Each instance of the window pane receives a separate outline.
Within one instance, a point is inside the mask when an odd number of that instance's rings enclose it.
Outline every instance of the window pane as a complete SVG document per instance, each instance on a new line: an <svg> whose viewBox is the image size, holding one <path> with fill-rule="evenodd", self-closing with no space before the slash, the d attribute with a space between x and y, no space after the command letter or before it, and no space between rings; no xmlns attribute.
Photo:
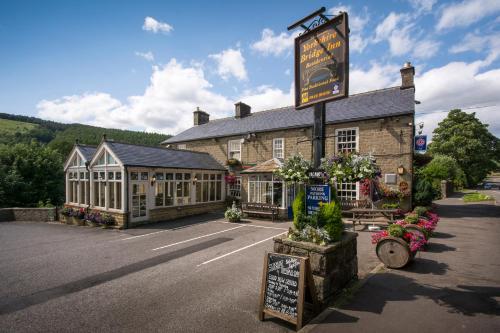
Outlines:
<svg viewBox="0 0 500 333"><path fill-rule="evenodd" d="M80 172L80 179L85 179L85 173L84 172Z"/></svg>
<svg viewBox="0 0 500 333"><path fill-rule="evenodd" d="M282 207L283 201L283 195L282 197L283 191L283 184L280 182L274 182L273 185L273 201L274 205L279 205L277 206Z"/></svg>
<svg viewBox="0 0 500 333"><path fill-rule="evenodd" d="M114 173L112 172L108 172L108 180L113 180L114 178Z"/></svg>
<svg viewBox="0 0 500 333"><path fill-rule="evenodd" d="M209 179L209 175L208 174L204 174L203 176L203 180L208 180Z"/></svg>
<svg viewBox="0 0 500 333"><path fill-rule="evenodd" d="M131 172L131 180L138 180L138 172Z"/></svg>
<svg viewBox="0 0 500 333"><path fill-rule="evenodd" d="M79 184L79 190L78 203L83 204L85 203L85 190L86 182L80 181Z"/></svg>
<svg viewBox="0 0 500 333"><path fill-rule="evenodd" d="M99 186L100 182L95 181L94 183L93 181L93 189L94 187L93 196L93 205L95 206L99 206Z"/></svg>
<svg viewBox="0 0 500 333"><path fill-rule="evenodd" d="M210 181L210 201L215 201L215 192L216 190L215 183L214 181Z"/></svg>
<svg viewBox="0 0 500 333"><path fill-rule="evenodd" d="M121 182L117 182L116 185L116 209L121 209L122 207L121 203L122 199L121 186Z"/></svg>
<svg viewBox="0 0 500 333"><path fill-rule="evenodd" d="M217 181L216 184L217 188L216 186L216 200L221 200L222 196L222 185L221 181Z"/></svg>
<svg viewBox="0 0 500 333"><path fill-rule="evenodd" d="M141 180L148 180L148 172L141 172Z"/></svg>
<svg viewBox="0 0 500 333"><path fill-rule="evenodd" d="M208 182L203 182L203 202L208 202Z"/></svg>
<svg viewBox="0 0 500 333"><path fill-rule="evenodd" d="M158 172L154 175L156 176L156 180L164 180L164 173L160 172Z"/></svg>
<svg viewBox="0 0 500 333"><path fill-rule="evenodd" d="M173 180L173 173L166 173L165 178L167 180Z"/></svg>
<svg viewBox="0 0 500 333"><path fill-rule="evenodd" d="M190 195L190 182L188 181L184 181L183 184L183 194L185 198L184 203L189 203L191 202Z"/></svg>
<svg viewBox="0 0 500 333"><path fill-rule="evenodd" d="M164 197L163 199L164 193L164 189L165 183L157 183L155 189L155 204L157 207L165 205L164 204Z"/></svg>
<svg viewBox="0 0 500 333"><path fill-rule="evenodd" d="M197 182L196 185L196 202L202 202L202 184L201 182Z"/></svg>
<svg viewBox="0 0 500 333"><path fill-rule="evenodd" d="M116 172L115 175L115 179L117 180L121 180L121 172Z"/></svg>
<svg viewBox="0 0 500 333"><path fill-rule="evenodd" d="M182 173L176 173L175 175L175 179L178 180L182 180Z"/></svg>
<svg viewBox="0 0 500 333"><path fill-rule="evenodd" d="M99 202L99 206L101 207L105 207L105 197L106 183L104 182L100 182L100 189L99 193L100 195Z"/></svg>
<svg viewBox="0 0 500 333"><path fill-rule="evenodd" d="M165 192L165 206L169 206L173 205L174 201L174 182L168 182L166 183L165 184L166 187Z"/></svg>
<svg viewBox="0 0 500 333"><path fill-rule="evenodd" d="M182 182L176 182L176 189L177 193L176 194L178 198L179 198L183 196L182 193Z"/></svg>
<svg viewBox="0 0 500 333"><path fill-rule="evenodd" d="M112 155L108 153L106 154L107 158L107 164L114 165L112 164L116 164L116 163L115 159L111 156Z"/></svg>
<svg viewBox="0 0 500 333"><path fill-rule="evenodd" d="M109 199L108 206L110 208L115 208L115 201L114 186L114 182L113 184L112 182L107 184L108 194L108 201Z"/></svg>
<svg viewBox="0 0 500 333"><path fill-rule="evenodd" d="M184 180L190 180L191 178L191 174L189 173L185 173L184 176Z"/></svg>
<svg viewBox="0 0 500 333"><path fill-rule="evenodd" d="M105 172L99 172L99 179L101 180L105 180L106 178Z"/></svg>

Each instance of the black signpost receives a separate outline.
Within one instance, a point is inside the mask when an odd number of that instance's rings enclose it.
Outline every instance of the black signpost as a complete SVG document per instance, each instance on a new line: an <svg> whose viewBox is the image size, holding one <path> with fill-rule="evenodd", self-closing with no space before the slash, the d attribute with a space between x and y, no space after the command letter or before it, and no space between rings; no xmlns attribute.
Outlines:
<svg viewBox="0 0 500 333"><path fill-rule="evenodd" d="M320 166L320 161L325 153L325 103L328 101L347 97L349 89L349 39L348 14L344 12L337 16L329 18L323 13L327 10L323 7L289 26L288 31L301 26L305 31L295 39L295 104L297 109L314 106L313 149L313 160L315 169ZM308 26L304 24L312 19L314 19Z"/></svg>

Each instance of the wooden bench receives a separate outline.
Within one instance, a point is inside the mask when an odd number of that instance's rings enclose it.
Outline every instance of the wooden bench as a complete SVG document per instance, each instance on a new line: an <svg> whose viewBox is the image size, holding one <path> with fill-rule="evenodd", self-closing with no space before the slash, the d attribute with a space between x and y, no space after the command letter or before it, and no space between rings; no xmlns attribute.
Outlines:
<svg viewBox="0 0 500 333"><path fill-rule="evenodd" d="M373 224L380 224L384 225L391 224L395 222L395 218L399 213L399 209L393 209L361 208L354 208L349 211L352 215L353 231L355 230L355 225L357 221L361 226L361 222L370 222ZM378 220L376 219L382 218L382 220Z"/></svg>
<svg viewBox="0 0 500 333"><path fill-rule="evenodd" d="M242 212L248 215L250 214L253 215L262 215L271 216L273 223L276 215L277 218L279 211L279 206L270 204L260 203L242 203Z"/></svg>
<svg viewBox="0 0 500 333"><path fill-rule="evenodd" d="M370 206L370 202L369 204L368 200L341 200L341 203L342 211L349 211L356 208L369 208Z"/></svg>

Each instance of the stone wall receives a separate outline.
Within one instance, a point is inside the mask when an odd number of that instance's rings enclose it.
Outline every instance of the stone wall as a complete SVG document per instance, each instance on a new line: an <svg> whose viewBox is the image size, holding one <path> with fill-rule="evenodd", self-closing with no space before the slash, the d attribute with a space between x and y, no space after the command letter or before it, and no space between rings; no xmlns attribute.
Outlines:
<svg viewBox="0 0 500 333"><path fill-rule="evenodd" d="M88 210L93 211L98 211L101 213L106 213L112 215L115 219L115 227L119 229L127 228L126 227L126 223L128 218L128 214L126 213L114 212L107 211L103 209L93 207ZM78 209L82 208L82 207L69 204L65 204L64 207L69 207L74 209Z"/></svg>
<svg viewBox="0 0 500 333"><path fill-rule="evenodd" d="M47 222L56 220L56 208L2 208L0 211L0 222L13 221L26 221L43 222Z"/></svg>
<svg viewBox="0 0 500 333"><path fill-rule="evenodd" d="M223 212L226 208L226 202L214 202L212 203L207 203L195 204L183 206L163 207L151 209L149 212L149 220L145 222L131 222L129 226L134 226L146 223L172 220L178 218L212 212Z"/></svg>
<svg viewBox="0 0 500 333"><path fill-rule="evenodd" d="M274 238L274 251L278 253L294 255L309 258L318 300L325 306L331 301L334 295L338 293L352 280L357 278L358 269L357 252L357 238L358 234L353 232L344 232L342 240L327 246L322 246L312 243L292 241L285 236Z"/></svg>

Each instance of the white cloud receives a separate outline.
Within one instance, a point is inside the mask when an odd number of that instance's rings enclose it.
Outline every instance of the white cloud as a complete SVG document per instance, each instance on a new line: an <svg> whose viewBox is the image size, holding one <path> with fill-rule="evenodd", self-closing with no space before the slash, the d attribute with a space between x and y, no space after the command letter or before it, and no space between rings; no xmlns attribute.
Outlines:
<svg viewBox="0 0 500 333"><path fill-rule="evenodd" d="M221 53L209 55L209 57L215 60L217 64L217 72L221 77L222 79L227 80L232 76L239 80L248 80L247 72L245 66L245 60L240 49L234 49L230 48L222 51Z"/></svg>
<svg viewBox="0 0 500 333"><path fill-rule="evenodd" d="M273 55L275 56L279 56L283 54L289 54L294 44L294 39L299 35L299 31L290 34L283 32L278 35L275 35L274 31L265 27L262 32L260 40L255 42L251 44L251 49L265 56Z"/></svg>
<svg viewBox="0 0 500 333"><path fill-rule="evenodd" d="M411 6L417 10L419 14L422 13L430 12L437 1L438 0L409 0Z"/></svg>
<svg viewBox="0 0 500 333"><path fill-rule="evenodd" d="M441 43L428 37L426 38L418 38L423 33L415 24L414 17L404 13L400 14L391 12L382 22L378 24L375 30L375 36L373 40L374 43L378 43L386 40L389 44L391 55L396 56L402 56L406 54L411 54L413 58L423 59L427 59L435 55L439 49Z"/></svg>
<svg viewBox="0 0 500 333"><path fill-rule="evenodd" d="M151 51L145 52L141 52L137 51L136 50L135 55L140 57L148 61L153 62L154 60L154 55Z"/></svg>
<svg viewBox="0 0 500 333"><path fill-rule="evenodd" d="M350 50L355 51L361 53L368 44L368 39L363 37L363 32L365 27L370 20L366 6L363 8L363 12L359 14L353 10L350 6L340 5L339 6L333 7L328 10L328 13L332 15L337 15L341 12L347 12L349 15L349 26L350 30L349 43Z"/></svg>
<svg viewBox="0 0 500 333"><path fill-rule="evenodd" d="M274 87L265 85L261 86L254 90L248 90L243 93L238 99L251 106L252 110L259 111L271 109L281 107L289 106L294 104L294 87L293 82L288 92Z"/></svg>
<svg viewBox="0 0 500 333"><path fill-rule="evenodd" d="M37 106L39 116L51 120L67 122L79 122L92 125L117 128L129 128L151 131L157 131L167 134L176 133L192 126L192 113L198 105L216 118L228 115L234 109L234 103L224 96L211 91L212 85L206 79L202 69L198 67L186 67L172 58L164 67L153 67L153 71L149 85L142 95L132 96L127 99L127 103L122 103L108 94L100 93L87 93L82 95L68 96L51 101L43 100Z"/></svg>
<svg viewBox="0 0 500 333"><path fill-rule="evenodd" d="M437 25L437 30L441 30L456 27L465 27L480 20L485 17L492 15L500 11L500 1L496 0L466 0L459 3L453 3L444 7L443 9Z"/></svg>
<svg viewBox="0 0 500 333"><path fill-rule="evenodd" d="M423 102L415 108L418 113L424 113L433 112L441 110L450 110L456 108L467 108L480 105L495 105L488 108L476 109L470 109L468 112L476 111L481 120L490 125L490 130L498 136L500 135L500 96L498 93L500 90L500 69L494 69L486 71L482 71L484 67L488 65L489 61L486 60L482 61L475 61L470 63L460 62L452 62L444 66L432 69L416 77L416 99ZM425 115L418 115L418 118L426 120L425 126L427 131L431 132L437 125L437 121L445 117L447 113L434 113Z"/></svg>
<svg viewBox="0 0 500 333"><path fill-rule="evenodd" d="M173 30L173 27L167 23L158 21L152 17L147 17L145 18L144 23L142 27L143 30L148 31L155 33L168 33Z"/></svg>
<svg viewBox="0 0 500 333"><path fill-rule="evenodd" d="M453 46L450 50L451 53L473 52L477 52L476 53L485 51L488 52L488 56L486 62L490 63L496 59L500 56L500 33L495 33L488 35L482 34L478 31L477 31L473 33L468 33L461 42Z"/></svg>
<svg viewBox="0 0 500 333"><path fill-rule="evenodd" d="M434 40L428 39L423 39L425 40L418 41L415 45L412 53L413 57L421 59L426 59L430 58L436 54L440 47L441 43Z"/></svg>
<svg viewBox="0 0 500 333"><path fill-rule="evenodd" d="M359 93L379 89L386 88L391 86L400 85L400 76L399 72L400 66L390 64L382 65L376 62L372 62L369 69L365 70L358 67L351 68L349 81L350 87L350 94Z"/></svg>

